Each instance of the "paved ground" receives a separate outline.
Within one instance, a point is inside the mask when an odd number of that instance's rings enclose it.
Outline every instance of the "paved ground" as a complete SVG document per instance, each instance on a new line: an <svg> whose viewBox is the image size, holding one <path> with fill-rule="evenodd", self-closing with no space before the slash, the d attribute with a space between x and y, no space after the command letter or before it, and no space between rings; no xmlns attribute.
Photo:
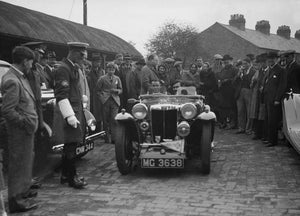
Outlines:
<svg viewBox="0 0 300 216"><path fill-rule="evenodd" d="M223 216L230 215L300 215L300 156L291 148L284 145L268 148L258 141L253 141L246 135L237 135L232 131L217 131L216 142L216 147L213 153L212 172L207 176L201 174L193 164L187 164L187 168L181 171L169 170L158 170L154 171L138 169L132 174L123 177L117 170L114 155L114 145L101 143L80 162L80 173L88 178L89 186L84 190L77 190L58 184L59 178L57 173L43 181L43 188L39 190L37 201L41 204L38 209L21 215L71 216L126 215L151 215L156 216L173 215L219 215Z"/></svg>

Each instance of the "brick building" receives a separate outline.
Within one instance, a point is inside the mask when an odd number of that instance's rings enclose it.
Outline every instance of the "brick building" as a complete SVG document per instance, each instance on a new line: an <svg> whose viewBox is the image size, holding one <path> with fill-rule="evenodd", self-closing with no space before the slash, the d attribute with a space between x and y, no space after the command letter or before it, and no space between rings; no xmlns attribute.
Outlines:
<svg viewBox="0 0 300 216"><path fill-rule="evenodd" d="M245 58L247 54L251 53L255 55L265 52L272 51L295 50L298 55L300 54L300 30L296 31L295 38L290 37L291 31L289 26L279 26L277 30L277 34L271 34L269 21L264 20L258 21L255 27L255 30L245 28L246 21L243 15L236 14L230 16L229 25L222 24L217 22L199 34L199 45L203 50L202 52L207 54L203 58L207 60L212 60L212 56L217 53L222 55L229 54L236 60Z"/></svg>

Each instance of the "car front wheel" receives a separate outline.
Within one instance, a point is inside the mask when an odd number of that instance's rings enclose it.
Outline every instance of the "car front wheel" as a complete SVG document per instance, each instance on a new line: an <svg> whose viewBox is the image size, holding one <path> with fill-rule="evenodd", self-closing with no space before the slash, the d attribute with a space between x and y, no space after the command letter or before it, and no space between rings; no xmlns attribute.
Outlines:
<svg viewBox="0 0 300 216"><path fill-rule="evenodd" d="M210 172L210 167L211 149L211 143L212 123L209 121L205 122L204 121L202 127L201 144L201 152L202 170L203 174L209 174Z"/></svg>
<svg viewBox="0 0 300 216"><path fill-rule="evenodd" d="M128 131L126 130L126 126L122 124L118 123L117 124L116 128L115 147L115 152L117 164L119 171L122 175L125 175L131 172L132 168L134 154L133 153L132 142L130 139Z"/></svg>

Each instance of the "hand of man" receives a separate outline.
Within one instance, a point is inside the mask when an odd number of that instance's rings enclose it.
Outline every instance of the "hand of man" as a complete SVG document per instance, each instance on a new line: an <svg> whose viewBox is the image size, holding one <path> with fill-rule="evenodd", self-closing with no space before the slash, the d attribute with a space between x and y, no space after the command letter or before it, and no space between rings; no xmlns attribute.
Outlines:
<svg viewBox="0 0 300 216"><path fill-rule="evenodd" d="M71 115L73 116L69 116L67 119L67 123L74 128L77 128L77 125L80 124L80 123L76 117L75 115Z"/></svg>
<svg viewBox="0 0 300 216"><path fill-rule="evenodd" d="M280 102L278 101L274 101L274 105L276 106L280 104Z"/></svg>
<svg viewBox="0 0 300 216"><path fill-rule="evenodd" d="M111 93L116 94L120 93L119 92L119 90L117 89L111 89Z"/></svg>

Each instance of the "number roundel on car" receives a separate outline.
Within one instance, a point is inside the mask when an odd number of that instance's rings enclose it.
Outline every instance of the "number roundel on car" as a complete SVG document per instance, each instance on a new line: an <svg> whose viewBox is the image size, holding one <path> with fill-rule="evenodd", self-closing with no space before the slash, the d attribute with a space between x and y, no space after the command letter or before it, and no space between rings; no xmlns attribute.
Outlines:
<svg viewBox="0 0 300 216"><path fill-rule="evenodd" d="M135 118L138 119L143 119L147 116L148 110L147 106L146 105L142 103L137 103L139 104L134 105L132 109L132 113Z"/></svg>
<svg viewBox="0 0 300 216"><path fill-rule="evenodd" d="M182 105L180 110L183 117L184 118L188 120L194 118L196 116L197 112L197 107L192 103L186 103Z"/></svg>

